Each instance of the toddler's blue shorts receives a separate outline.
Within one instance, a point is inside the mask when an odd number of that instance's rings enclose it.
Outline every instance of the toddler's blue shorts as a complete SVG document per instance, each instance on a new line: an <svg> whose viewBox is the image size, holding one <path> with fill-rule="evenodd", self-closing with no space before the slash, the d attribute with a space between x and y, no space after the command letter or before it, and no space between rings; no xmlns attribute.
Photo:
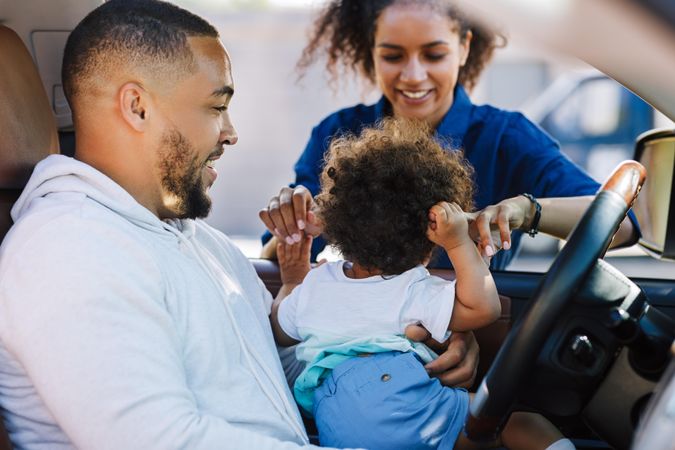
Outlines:
<svg viewBox="0 0 675 450"><path fill-rule="evenodd" d="M313 411L321 446L362 448L381 450L452 449L457 438L464 425L470 399L465 389L443 387L437 379L429 377L422 363L414 353L386 352L360 357L354 357L338 365L315 391Z"/></svg>

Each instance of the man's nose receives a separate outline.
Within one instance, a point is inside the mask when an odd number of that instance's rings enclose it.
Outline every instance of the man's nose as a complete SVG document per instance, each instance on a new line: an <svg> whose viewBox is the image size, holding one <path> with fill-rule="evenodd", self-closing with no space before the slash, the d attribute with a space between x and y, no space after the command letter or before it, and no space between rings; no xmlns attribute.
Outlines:
<svg viewBox="0 0 675 450"><path fill-rule="evenodd" d="M420 62L418 58L410 58L407 63L404 67L401 76L401 81L408 82L417 82L424 81L427 77L427 72L425 66Z"/></svg>
<svg viewBox="0 0 675 450"><path fill-rule="evenodd" d="M236 144L238 140L238 136L236 131L233 125L228 116L224 121L222 130L221 131L221 143L224 145L232 145Z"/></svg>
<svg viewBox="0 0 675 450"><path fill-rule="evenodd" d="M236 144L238 140L238 136L233 127L228 134L224 134L222 142L225 145L232 145Z"/></svg>

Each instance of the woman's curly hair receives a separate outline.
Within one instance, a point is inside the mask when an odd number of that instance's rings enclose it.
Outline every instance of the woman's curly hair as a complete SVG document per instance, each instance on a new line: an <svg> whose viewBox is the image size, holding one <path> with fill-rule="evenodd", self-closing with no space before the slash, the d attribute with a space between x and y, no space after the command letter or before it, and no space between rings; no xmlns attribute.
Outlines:
<svg viewBox="0 0 675 450"><path fill-rule="evenodd" d="M367 268L380 270L385 275L399 274L423 262L429 257L434 245L426 236L429 221L428 212L433 205L441 201L455 202L467 212L473 209L472 201L474 189L473 170L460 151L446 149L432 136L427 125L418 121L395 119L385 119L375 127L364 129L359 136L347 135L332 140L321 177L322 190L317 197L318 213L324 225L324 232L329 242L337 247L347 259Z"/></svg>
<svg viewBox="0 0 675 450"><path fill-rule="evenodd" d="M320 53L325 50L327 54L326 68L330 75L330 79L333 87L343 72L352 71L361 74L373 84L375 80L374 63L372 53L377 20L384 9L395 4L417 3L426 4L438 9L457 24L459 34L463 39L469 29L473 35L466 64L460 68L458 82L470 91L476 84L481 73L491 58L495 48L505 46L506 38L489 29L469 21L463 13L448 0L331 0L314 22L314 29L297 65L298 73L303 76L307 68L317 60Z"/></svg>

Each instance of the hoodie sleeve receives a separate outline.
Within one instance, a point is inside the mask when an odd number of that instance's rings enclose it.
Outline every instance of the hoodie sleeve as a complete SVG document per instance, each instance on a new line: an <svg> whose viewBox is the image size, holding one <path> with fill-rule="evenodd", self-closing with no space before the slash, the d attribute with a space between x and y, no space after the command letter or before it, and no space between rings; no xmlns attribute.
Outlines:
<svg viewBox="0 0 675 450"><path fill-rule="evenodd" d="M123 232L112 229L93 232L80 222L77 226L57 219L26 236L18 236L2 255L0 266L0 334L3 344L22 366L45 405L76 448L118 449L208 449L221 448L294 449L303 447L289 442L282 442L225 420L200 409L188 383L182 363L182 345L163 302L165 289L159 269L142 244L128 239Z"/></svg>

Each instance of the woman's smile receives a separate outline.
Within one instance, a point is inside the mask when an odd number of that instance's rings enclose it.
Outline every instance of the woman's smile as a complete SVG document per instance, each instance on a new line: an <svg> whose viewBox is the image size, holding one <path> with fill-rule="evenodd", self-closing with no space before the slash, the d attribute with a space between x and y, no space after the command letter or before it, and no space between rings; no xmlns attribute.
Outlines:
<svg viewBox="0 0 675 450"><path fill-rule="evenodd" d="M431 98L434 89L414 90L408 90L398 89L397 92L410 104L420 104L425 102Z"/></svg>

